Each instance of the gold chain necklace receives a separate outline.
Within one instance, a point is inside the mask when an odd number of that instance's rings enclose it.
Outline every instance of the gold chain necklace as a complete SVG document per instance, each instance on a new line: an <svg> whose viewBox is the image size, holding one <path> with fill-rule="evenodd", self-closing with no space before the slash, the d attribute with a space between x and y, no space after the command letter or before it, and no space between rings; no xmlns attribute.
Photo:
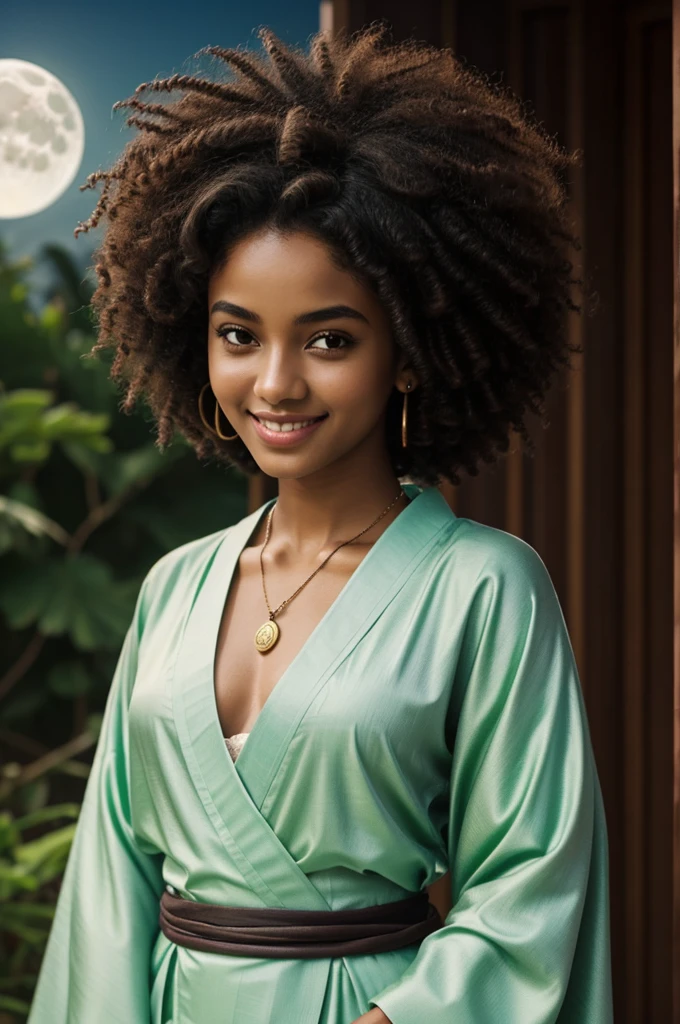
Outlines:
<svg viewBox="0 0 680 1024"><path fill-rule="evenodd" d="M274 610L270 607L266 590L262 554L268 543L275 504L268 515L265 540L260 553L260 562L262 582L265 599L269 613L269 620L259 627L255 635L255 646L260 653L265 653L274 647L280 636L280 628L274 618L288 603L294 599L307 584L321 569L332 556L342 547L352 542L369 530L382 518L405 493L402 489L399 494L371 524L359 533L336 547L293 594Z"/></svg>

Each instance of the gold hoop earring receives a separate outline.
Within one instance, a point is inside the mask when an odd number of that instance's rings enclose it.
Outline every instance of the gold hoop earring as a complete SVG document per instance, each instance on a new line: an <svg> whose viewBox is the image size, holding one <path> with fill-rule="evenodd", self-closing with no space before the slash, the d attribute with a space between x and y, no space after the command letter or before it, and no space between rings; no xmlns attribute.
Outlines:
<svg viewBox="0 0 680 1024"><path fill-rule="evenodd" d="M202 400L205 390L211 385L208 381L202 388L199 394L198 401L198 407L200 416L203 423L208 430L216 435L223 440L232 440L239 437L238 433L228 436L221 433L219 425L219 415L220 407L217 401L215 403L215 411L214 416L215 428L211 427L207 421L203 412L202 405Z"/></svg>
<svg viewBox="0 0 680 1024"><path fill-rule="evenodd" d="M407 402L408 396L407 392L411 389L412 385L409 381L406 386L407 390L404 393L402 411L401 440L401 444L403 448L407 448Z"/></svg>

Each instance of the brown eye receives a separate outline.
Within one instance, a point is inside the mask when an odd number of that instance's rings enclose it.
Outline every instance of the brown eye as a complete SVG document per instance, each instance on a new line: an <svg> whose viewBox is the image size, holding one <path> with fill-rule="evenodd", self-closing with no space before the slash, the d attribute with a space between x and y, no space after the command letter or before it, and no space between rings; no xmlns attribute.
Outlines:
<svg viewBox="0 0 680 1024"><path fill-rule="evenodd" d="M224 325L216 330L216 334L227 341L227 343L233 347L247 347L247 344L241 344L240 340L233 341L227 336L232 335L237 337L239 336L247 342L252 340L252 336L244 329L228 325Z"/></svg>
<svg viewBox="0 0 680 1024"><path fill-rule="evenodd" d="M344 335L334 332L329 331L315 337L310 344L310 347L316 348L320 351L339 351L349 347L353 344L352 340ZM332 342L324 347L315 345L317 341Z"/></svg>

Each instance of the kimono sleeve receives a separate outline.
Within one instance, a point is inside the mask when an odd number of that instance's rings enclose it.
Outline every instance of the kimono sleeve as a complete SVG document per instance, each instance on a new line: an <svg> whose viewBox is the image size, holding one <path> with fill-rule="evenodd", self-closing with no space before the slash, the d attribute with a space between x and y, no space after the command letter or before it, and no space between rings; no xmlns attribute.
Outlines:
<svg viewBox="0 0 680 1024"><path fill-rule="evenodd" d="M101 730L36 987L27 1024L91 1024L95 1021L111 1024L148 1024L150 1017L150 954L158 929L159 901L163 886L161 853L140 848L132 827L129 788L128 708L136 673L138 649L143 629L145 606L154 566L143 582L133 617L121 650L106 703Z"/></svg>
<svg viewBox="0 0 680 1024"><path fill-rule="evenodd" d="M453 905L440 928L423 940L413 961L399 979L368 1001L398 1024L612 1024L608 878L608 845L603 805L579 678L563 615L547 569L533 547L505 533L503 558L495 557L479 579L470 610L452 692L452 720L456 718L447 831Z"/></svg>

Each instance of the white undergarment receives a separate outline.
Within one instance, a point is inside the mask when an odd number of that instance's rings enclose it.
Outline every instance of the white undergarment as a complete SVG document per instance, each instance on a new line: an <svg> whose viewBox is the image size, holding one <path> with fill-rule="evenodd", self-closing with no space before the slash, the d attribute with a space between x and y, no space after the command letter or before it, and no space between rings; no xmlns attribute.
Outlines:
<svg viewBox="0 0 680 1024"><path fill-rule="evenodd" d="M242 733L235 734L230 737L224 737L228 750L233 761L235 761L243 746L250 732L244 732Z"/></svg>

